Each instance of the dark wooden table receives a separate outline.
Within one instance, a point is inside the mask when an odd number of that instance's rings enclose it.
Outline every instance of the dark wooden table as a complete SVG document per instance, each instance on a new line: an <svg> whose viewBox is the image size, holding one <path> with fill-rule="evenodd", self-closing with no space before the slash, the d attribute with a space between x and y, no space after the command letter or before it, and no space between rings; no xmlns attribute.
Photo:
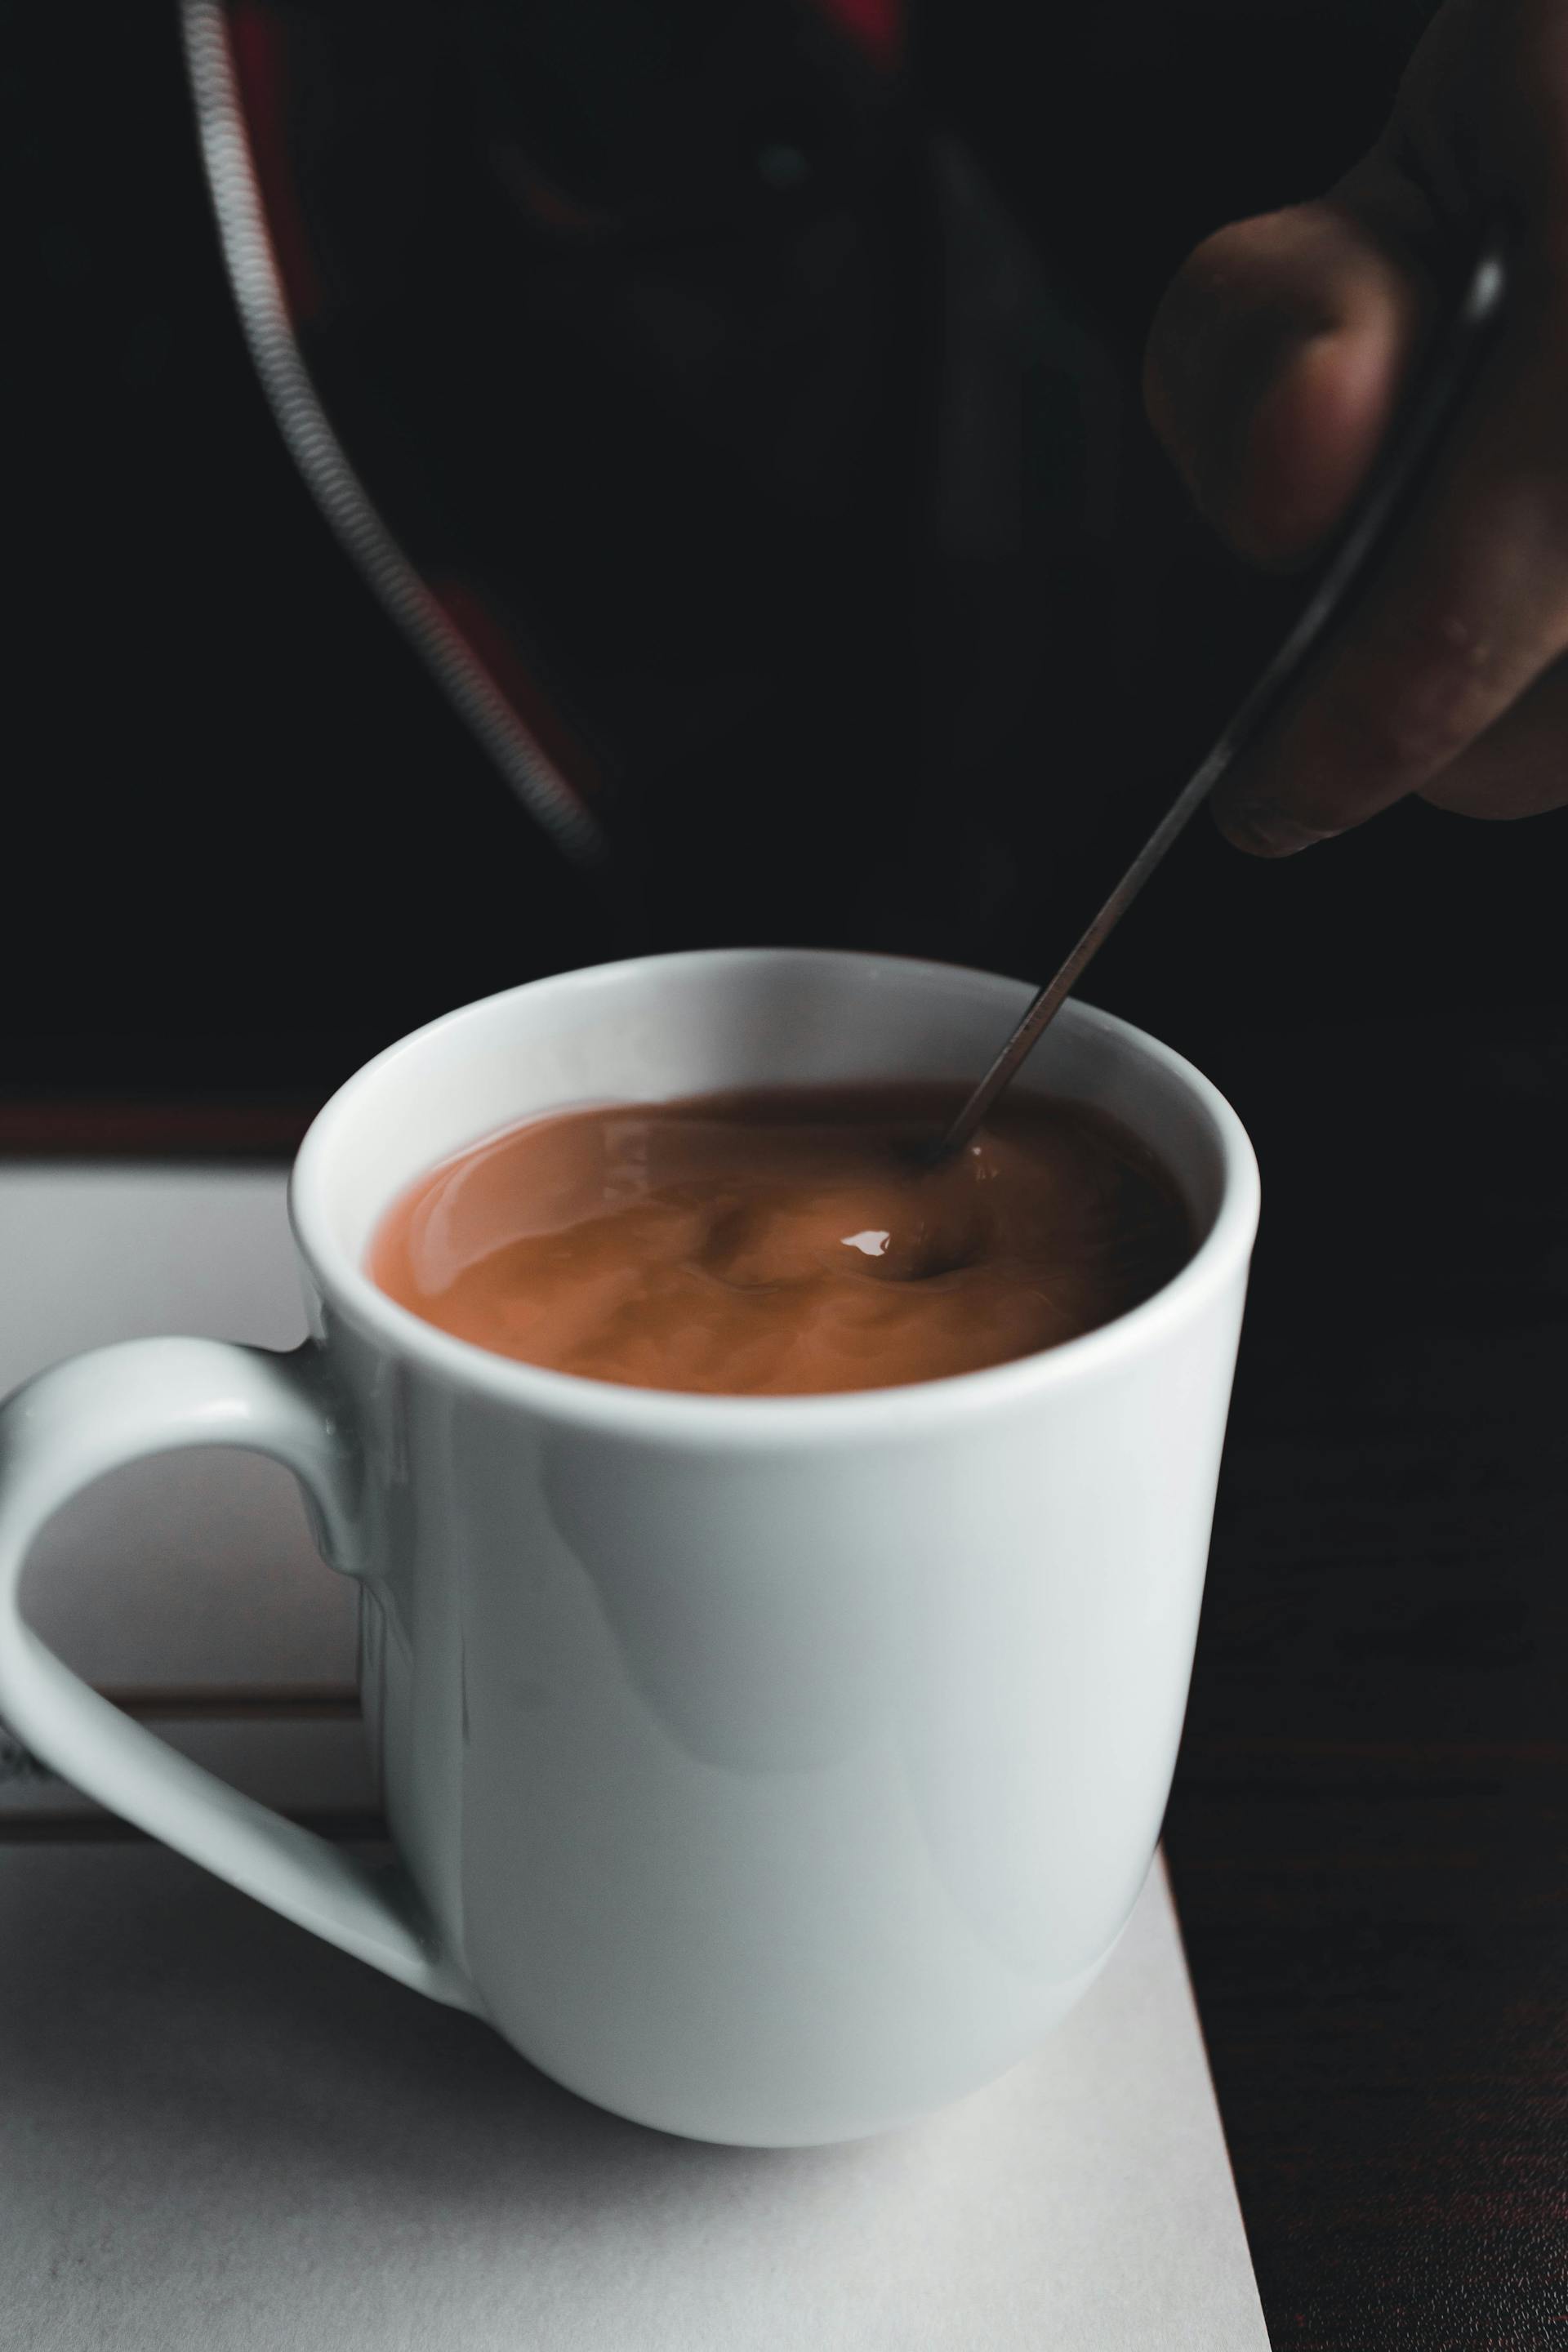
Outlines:
<svg viewBox="0 0 1568 2352"><path fill-rule="evenodd" d="M1223 1486L1199 1666L1166 1839L1265 2307L1277 2352L1539 2352L1568 2344L1568 1007L1458 1036L1410 1025L1203 1042L1201 1057L1247 1120L1263 1162L1265 1213ZM292 1148L309 1106L247 1103L0 1106L0 1150L272 1157Z"/></svg>
<svg viewBox="0 0 1568 2352"><path fill-rule="evenodd" d="M1263 1170L1264 1210L1188 1729L1167 1832L1174 1879L1268 2323L1278 2352L1473 2352L1568 2346L1568 1013L1559 1010L1468 1035L1401 1026L1214 1047L1205 1058L1253 1131Z"/></svg>

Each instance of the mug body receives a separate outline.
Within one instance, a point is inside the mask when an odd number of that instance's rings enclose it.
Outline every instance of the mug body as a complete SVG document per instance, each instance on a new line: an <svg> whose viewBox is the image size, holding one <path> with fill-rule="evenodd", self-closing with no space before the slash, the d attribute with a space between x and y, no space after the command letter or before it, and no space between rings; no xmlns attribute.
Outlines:
<svg viewBox="0 0 1568 2352"><path fill-rule="evenodd" d="M709 1398L615 1387L495 1358L425 1325L376 1289L363 1269L373 1230L397 1193L430 1166L511 1121L598 1100L666 1098L746 1085L972 1076L1029 996L1020 983L943 967L848 954L739 950L641 961L540 982L447 1017L371 1063L322 1112L300 1157L291 1200L317 1326L363 1467L359 1537L365 1697L391 1830L442 1939L501 2033L559 2082L625 2116L701 2138L773 2147L855 2137L902 2121L979 2086L1027 2052L1093 1980L1131 1913L1155 1847L1184 1706L1258 1194L1252 1154L1234 1113L1179 1057L1110 1017L1069 1003L1017 1083L1110 1110L1155 1150L1186 1197L1198 1246L1167 1288L1119 1321L1045 1354L953 1379L834 1397Z"/></svg>

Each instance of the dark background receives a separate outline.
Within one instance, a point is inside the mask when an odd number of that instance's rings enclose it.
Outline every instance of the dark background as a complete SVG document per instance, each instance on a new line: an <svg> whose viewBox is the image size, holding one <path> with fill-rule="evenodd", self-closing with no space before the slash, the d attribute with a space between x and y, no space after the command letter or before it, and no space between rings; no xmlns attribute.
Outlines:
<svg viewBox="0 0 1568 2352"><path fill-rule="evenodd" d="M321 1088L405 1027L458 1001L626 946L509 795L342 557L291 467L255 383L232 314L195 150L173 10L149 5L16 12L5 47L5 152L13 189L9 317L8 915L0 938L0 1089L236 1093ZM1036 976L1055 961L1137 811L1166 793L1218 721L1296 592L1256 592L1189 529L1136 409L1137 353L1159 287L1191 242L1222 220L1322 186L1374 130L1425 7L1401 0L1029 9L991 4L927 11L916 53L924 113L978 158L1075 318L1100 341L1116 386L1127 635L1084 686L1080 660L1044 641L1031 656L1040 693L1005 782L1018 824L1005 919L968 924L942 898L942 785L900 784L909 701L895 676L858 769L878 819L854 851L810 791L811 734L795 768L748 786L744 732L727 748L733 798L644 922L651 944L792 937L960 954ZM1556 912L1564 819L1486 829L1413 805L1303 860L1268 868L1242 860L1201 824L1098 967L1089 993L1202 1055L1221 1034L1407 1017L1441 1025L1560 996ZM892 924L866 912L903 807L940 878ZM771 842L801 842L770 903L754 889ZM1071 590L1083 550L1068 536L1047 560ZM658 791L643 822L658 844Z"/></svg>
<svg viewBox="0 0 1568 2352"><path fill-rule="evenodd" d="M1167 1841L1266 2309L1280 2352L1532 2352L1568 2341L1568 1976L1563 1378L1568 1285L1561 1169L1568 1054L1561 910L1568 818L1484 828L1414 805L1279 866L1244 861L1200 823L1101 960L1088 993L1190 1051L1235 1099L1258 1143L1266 1200L1190 1721ZM11 218L6 895L0 944L0 1094L310 1104L378 1045L448 1004L616 947L592 894L532 829L337 551L279 444L232 319L192 139L173 15L162 5L16 13L3 58ZM1036 700L1005 777L1019 815L1003 901L975 915L956 862L950 901L888 890L902 793L942 873L942 793L914 770L908 707L862 743L867 803L825 798L763 739L733 746L734 805L699 857L679 777L643 807L654 941L873 938L1040 975L1060 953L1119 848L1217 724L1297 592L1253 590L1191 530L1135 413L1136 358L1158 289L1190 244L1222 220L1320 189L1373 132L1426 7L1398 0L1028 8L973 1L924 15L918 56L927 117L977 158L1116 390L1124 636L1098 654L1041 641ZM1069 601L1102 553L1065 535L1054 561Z"/></svg>

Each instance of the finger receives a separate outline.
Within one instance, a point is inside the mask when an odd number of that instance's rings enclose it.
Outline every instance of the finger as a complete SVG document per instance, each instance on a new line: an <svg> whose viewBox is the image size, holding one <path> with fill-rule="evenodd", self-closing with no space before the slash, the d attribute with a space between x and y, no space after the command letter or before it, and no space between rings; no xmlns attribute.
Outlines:
<svg viewBox="0 0 1568 2352"><path fill-rule="evenodd" d="M1522 289L1510 331L1452 436L1429 493L1347 625L1277 729L1215 799L1215 818L1237 845L1261 855L1283 856L1352 826L1411 792L1424 790L1450 767L1568 647L1568 457L1561 422L1568 404L1568 345L1561 292Z"/></svg>
<svg viewBox="0 0 1568 2352"><path fill-rule="evenodd" d="M1154 320L1144 370L1148 412L1205 516L1245 559L1272 566L1299 562L1318 548L1347 512L1394 411L1429 307L1424 274L1373 221L1377 190L1352 181L1333 198L1235 225L1200 246L1173 282Z"/></svg>
<svg viewBox="0 0 1568 2352"><path fill-rule="evenodd" d="M1568 805L1568 663L1559 662L1421 793L1436 807L1480 819L1510 820Z"/></svg>

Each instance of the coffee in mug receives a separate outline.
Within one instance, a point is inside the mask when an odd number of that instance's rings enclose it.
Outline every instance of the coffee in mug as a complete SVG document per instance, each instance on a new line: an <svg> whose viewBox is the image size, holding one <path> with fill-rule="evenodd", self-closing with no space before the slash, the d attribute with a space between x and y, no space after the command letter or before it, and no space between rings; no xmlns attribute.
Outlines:
<svg viewBox="0 0 1568 2352"><path fill-rule="evenodd" d="M1152 1153L1118 1120L1087 1107L1023 1096L1003 1104L962 1151L932 1167L925 1155L961 1108L962 1089L884 1084L853 1088L787 1088L594 1108L506 1129L422 1176L380 1223L369 1270L389 1296L447 1333L498 1353L584 1377L672 1391L793 1395L888 1387L981 1370L1083 1335L1151 1297L1191 1255L1190 1223L1179 1192Z"/></svg>

